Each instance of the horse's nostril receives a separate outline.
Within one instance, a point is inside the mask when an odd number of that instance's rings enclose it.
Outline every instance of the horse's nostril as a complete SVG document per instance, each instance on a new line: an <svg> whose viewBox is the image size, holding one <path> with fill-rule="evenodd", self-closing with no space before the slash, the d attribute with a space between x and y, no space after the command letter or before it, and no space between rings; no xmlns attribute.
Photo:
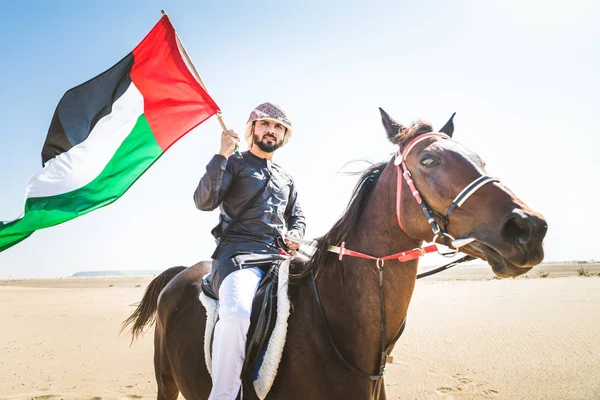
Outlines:
<svg viewBox="0 0 600 400"><path fill-rule="evenodd" d="M534 238L539 239L539 241L542 241L545 236L547 232L548 226L546 220L543 219L543 217L534 216L532 217L533 221L533 234Z"/></svg>
<svg viewBox="0 0 600 400"><path fill-rule="evenodd" d="M512 243L519 244L525 244L529 238L530 232L530 225L528 219L523 217L519 215L515 215L508 219L504 225L502 232L504 239Z"/></svg>

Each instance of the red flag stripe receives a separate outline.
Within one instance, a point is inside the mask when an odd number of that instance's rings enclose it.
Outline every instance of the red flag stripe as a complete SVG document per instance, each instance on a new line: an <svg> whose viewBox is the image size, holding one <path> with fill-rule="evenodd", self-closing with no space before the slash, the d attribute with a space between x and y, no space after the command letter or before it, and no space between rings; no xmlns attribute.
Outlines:
<svg viewBox="0 0 600 400"><path fill-rule="evenodd" d="M164 15L138 46L133 50L134 62L131 72L131 79L144 97L144 114L160 147L165 151L182 136L219 111L219 107L193 76L182 57L177 44L175 31L168 17Z"/></svg>

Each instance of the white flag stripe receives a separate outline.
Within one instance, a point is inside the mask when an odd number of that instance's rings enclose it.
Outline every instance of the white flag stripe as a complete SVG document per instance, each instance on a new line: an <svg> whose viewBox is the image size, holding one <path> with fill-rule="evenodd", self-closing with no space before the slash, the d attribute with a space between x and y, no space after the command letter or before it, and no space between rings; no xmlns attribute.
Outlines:
<svg viewBox="0 0 600 400"><path fill-rule="evenodd" d="M111 113L99 120L86 140L47 162L42 171L32 178L26 190L25 198L56 196L81 188L89 184L100 174L133 129L139 117L144 111L144 98L133 81L123 95L113 104Z"/></svg>

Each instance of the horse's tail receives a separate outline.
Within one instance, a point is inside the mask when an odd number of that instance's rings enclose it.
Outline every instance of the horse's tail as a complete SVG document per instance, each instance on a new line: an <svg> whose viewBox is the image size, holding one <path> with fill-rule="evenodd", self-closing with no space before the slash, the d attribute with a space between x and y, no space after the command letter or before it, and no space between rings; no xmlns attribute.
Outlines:
<svg viewBox="0 0 600 400"><path fill-rule="evenodd" d="M164 288L177 274L186 269L186 267L179 266L170 268L166 270L152 280L146 290L142 300L137 306L134 312L122 323L121 332L131 325L132 344L143 332L145 327L154 323L157 309L157 304L159 295Z"/></svg>

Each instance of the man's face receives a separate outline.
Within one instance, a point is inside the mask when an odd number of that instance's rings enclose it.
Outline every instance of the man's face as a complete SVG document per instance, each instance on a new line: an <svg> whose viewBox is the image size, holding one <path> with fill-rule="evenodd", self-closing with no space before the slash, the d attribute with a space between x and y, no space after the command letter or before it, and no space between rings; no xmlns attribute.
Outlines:
<svg viewBox="0 0 600 400"><path fill-rule="evenodd" d="M278 122L266 120L261 120L254 122L253 143L257 145L262 150L269 153L273 152L277 149L282 146L284 137L286 132L286 127Z"/></svg>

